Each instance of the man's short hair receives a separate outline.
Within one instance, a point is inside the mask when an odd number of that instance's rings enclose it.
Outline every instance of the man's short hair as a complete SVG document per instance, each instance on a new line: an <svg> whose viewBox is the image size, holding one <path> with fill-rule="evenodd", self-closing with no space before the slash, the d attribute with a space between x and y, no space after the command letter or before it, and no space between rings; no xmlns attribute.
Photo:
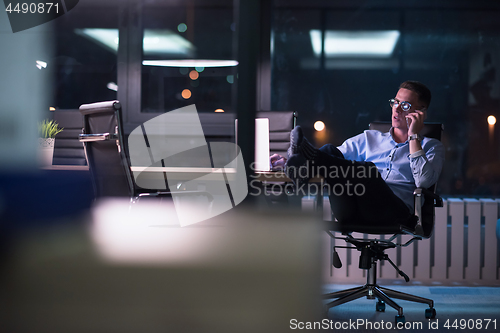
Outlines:
<svg viewBox="0 0 500 333"><path fill-rule="evenodd" d="M409 80L402 83L399 88L402 89L407 89L414 92L418 95L420 102L423 103L426 108L428 108L430 104L431 100L431 91L422 83L417 81L413 81Z"/></svg>

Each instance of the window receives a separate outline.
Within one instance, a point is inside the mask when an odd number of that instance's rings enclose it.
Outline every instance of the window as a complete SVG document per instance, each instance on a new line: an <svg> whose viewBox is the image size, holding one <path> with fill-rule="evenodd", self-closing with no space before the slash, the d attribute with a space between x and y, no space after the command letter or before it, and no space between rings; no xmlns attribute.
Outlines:
<svg viewBox="0 0 500 333"><path fill-rule="evenodd" d="M62 109L76 109L82 104L117 99L117 64L118 42L118 23L119 11L118 6L91 4L80 2L72 11L54 21L54 55L52 59L47 60L48 68L51 68L54 76L54 94L52 106Z"/></svg>
<svg viewBox="0 0 500 333"><path fill-rule="evenodd" d="M234 28L232 1L220 1L209 5L199 1L190 2L174 5L164 1L149 1L144 3L142 18L143 27L141 93L141 113L158 113L168 111L192 104L196 105L198 112L233 111L233 84L237 74L236 69L237 62L233 60L233 50Z"/></svg>
<svg viewBox="0 0 500 333"><path fill-rule="evenodd" d="M438 188L441 194L459 196L500 196L500 152L498 126L487 123L500 117L500 81L495 71L500 64L500 23L497 19L500 9L497 4L478 2L471 8L470 3L458 1L445 7L429 0L413 5L383 5L361 6L357 3L322 3L318 6L292 0L274 2L272 25L272 79L271 102L273 110L293 110L298 112L298 122L319 147L326 142L339 145L346 139L367 129L369 122L375 120L390 120L390 110L386 99L394 97L400 83L409 79L421 81L431 88L433 98L428 113L428 121L444 122L445 130L443 140L447 149L446 160ZM386 43L386 52L369 50L370 41L385 35L393 38L386 41L378 40L378 45ZM322 136L314 135L313 125L317 120L324 121L327 130ZM355 41L364 37L371 36L361 49L352 49ZM349 45L343 45L341 37L348 36ZM336 43L337 49L349 52L335 53L332 43ZM325 37L323 54L320 39L323 33Z"/></svg>

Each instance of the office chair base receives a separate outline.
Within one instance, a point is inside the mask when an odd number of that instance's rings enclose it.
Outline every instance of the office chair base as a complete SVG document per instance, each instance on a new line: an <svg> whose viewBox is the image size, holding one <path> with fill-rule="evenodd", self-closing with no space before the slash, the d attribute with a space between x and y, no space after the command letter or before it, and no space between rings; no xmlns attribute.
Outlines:
<svg viewBox="0 0 500 333"><path fill-rule="evenodd" d="M369 299L379 298L375 309L380 312L385 312L385 304L387 304L399 312L396 318L396 323L400 322L404 322L403 308L396 303L392 298L415 302L428 304L430 308L425 310L425 317L428 319L434 319L437 313L433 307L433 300L405 293L380 286L376 284L366 284L366 285L326 294L322 297L325 299L330 299L337 298L337 299L325 305L327 310L333 307L346 303L365 296Z"/></svg>

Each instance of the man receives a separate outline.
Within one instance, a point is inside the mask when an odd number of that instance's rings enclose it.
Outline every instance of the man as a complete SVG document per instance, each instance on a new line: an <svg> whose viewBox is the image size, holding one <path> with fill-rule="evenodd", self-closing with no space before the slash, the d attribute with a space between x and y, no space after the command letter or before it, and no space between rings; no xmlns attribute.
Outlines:
<svg viewBox="0 0 500 333"><path fill-rule="evenodd" d="M317 149L303 136L301 128L297 126L291 133L291 142L288 161L278 155L271 156L271 162L273 166L285 165L287 174L297 186L304 186L312 176L318 175L324 177L329 191L332 210L337 218L346 220L353 219L364 219L385 225L389 221L398 221L404 224L414 212L413 190L417 187L427 188L437 182L444 160L444 146L437 140L420 136L431 98L431 92L425 85L416 81L405 81L400 86L395 98L390 100L392 111L392 126L389 132L383 133L372 129L346 140L339 148L329 144Z"/></svg>

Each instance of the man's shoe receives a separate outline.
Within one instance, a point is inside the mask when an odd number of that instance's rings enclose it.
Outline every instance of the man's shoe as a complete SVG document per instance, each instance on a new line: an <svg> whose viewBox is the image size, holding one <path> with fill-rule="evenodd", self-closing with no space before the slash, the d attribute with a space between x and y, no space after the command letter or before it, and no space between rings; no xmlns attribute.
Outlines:
<svg viewBox="0 0 500 333"><path fill-rule="evenodd" d="M296 126L290 133L290 146L288 150L288 156L290 157L297 154L302 154L306 159L311 161L314 160L319 150L313 146L304 136L302 130L300 126Z"/></svg>
<svg viewBox="0 0 500 333"><path fill-rule="evenodd" d="M299 153L299 147L303 140L303 134L300 126L296 126L290 133L290 146L288 150L288 156L290 157L294 155Z"/></svg>

